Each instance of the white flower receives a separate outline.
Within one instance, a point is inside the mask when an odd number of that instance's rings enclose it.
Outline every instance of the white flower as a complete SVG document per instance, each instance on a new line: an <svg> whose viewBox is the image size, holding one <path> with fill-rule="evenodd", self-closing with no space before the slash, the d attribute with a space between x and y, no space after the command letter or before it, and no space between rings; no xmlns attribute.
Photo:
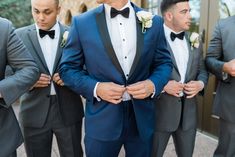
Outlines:
<svg viewBox="0 0 235 157"><path fill-rule="evenodd" d="M64 47L67 41L68 36L69 32L67 31L65 31L63 35L63 37L62 41L60 45L62 47Z"/></svg>
<svg viewBox="0 0 235 157"><path fill-rule="evenodd" d="M137 16L139 21L142 23L142 33L145 33L146 32L146 28L150 28L152 25L152 19L154 16L153 17L152 13L144 11L140 11L136 13Z"/></svg>
<svg viewBox="0 0 235 157"><path fill-rule="evenodd" d="M195 32L193 32L190 37L191 48L198 48L199 46L200 41L199 40L199 34Z"/></svg>

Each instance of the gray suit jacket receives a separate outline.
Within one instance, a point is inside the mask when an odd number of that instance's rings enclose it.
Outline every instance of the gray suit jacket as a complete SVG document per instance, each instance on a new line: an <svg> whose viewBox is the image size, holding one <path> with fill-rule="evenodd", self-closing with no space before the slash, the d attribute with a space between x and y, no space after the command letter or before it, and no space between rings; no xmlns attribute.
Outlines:
<svg viewBox="0 0 235 157"><path fill-rule="evenodd" d="M22 142L22 136L20 131L19 126L13 111L11 104L14 102L35 83L38 78L38 70L34 62L32 57L27 50L23 44L13 31L11 23L7 19L0 18L0 30L1 34L0 43L0 92L3 98L0 98L0 147L1 145L0 152L0 157L5 157L10 155ZM15 73L9 77L5 78L5 70L7 64L13 69Z"/></svg>
<svg viewBox="0 0 235 157"><path fill-rule="evenodd" d="M49 109L50 103L50 85L49 87L39 88L35 88L23 95L20 102L21 106L20 114L19 119L22 125L26 127L34 127L41 128L45 123ZM83 116L83 107L80 96L78 95L68 88L64 86L59 86L54 83L56 93L58 100L60 112L62 116L62 119L65 125L71 125L77 122L82 120ZM24 27L15 31L20 37L33 56L39 68L40 73L44 73L50 75L45 59L38 40L36 29L35 25L29 25L31 26ZM67 28L60 24L60 37L58 45L58 48L54 64L53 74L58 72L59 64L63 49L60 45L62 38L63 34Z"/></svg>
<svg viewBox="0 0 235 157"><path fill-rule="evenodd" d="M197 122L197 108L196 97L189 99L183 98L184 100L184 105L182 105L182 99L168 94L166 92L161 94L159 98L156 101L156 130L159 131L167 131L169 132L174 131L178 128L180 121L182 109L184 106L183 111L182 124L183 130L187 130L189 129L196 128ZM204 60L203 57L202 44L200 44L199 48L195 48L191 49L190 43L189 41L188 44L189 52L189 56L187 68L185 80L185 83L189 82L193 80L200 80L204 82L204 85L208 84L207 83L208 78L208 74L205 68ZM173 64L173 68L170 80L180 81L180 76L174 55L170 46L168 42L168 48L170 51L172 59ZM186 38L188 42L188 38L188 34L186 34Z"/></svg>
<svg viewBox="0 0 235 157"><path fill-rule="evenodd" d="M208 70L216 76L218 80L218 82L215 99L214 100L213 109L213 113L218 116L225 120L235 123L235 95L234 97L235 89L235 78L230 76L229 75L227 79L223 80L222 73L222 68L224 63L229 61L233 59L235 59L235 32L234 28L235 22L235 16L234 16L218 21L217 25L216 25L211 39L206 58L206 63Z"/></svg>

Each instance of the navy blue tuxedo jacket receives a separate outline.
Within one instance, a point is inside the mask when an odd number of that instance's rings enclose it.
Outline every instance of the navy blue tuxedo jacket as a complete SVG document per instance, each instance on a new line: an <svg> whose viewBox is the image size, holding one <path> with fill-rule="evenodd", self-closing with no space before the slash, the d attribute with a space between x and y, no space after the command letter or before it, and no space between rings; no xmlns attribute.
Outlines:
<svg viewBox="0 0 235 157"><path fill-rule="evenodd" d="M123 113L121 105L115 105L105 101L98 101L95 99L93 94L94 88L97 82L113 82L117 84L126 86L134 83L148 79L154 83L156 90L155 98L157 97L162 90L164 86L168 81L172 70L172 64L169 52L167 49L163 26L163 21L159 16L154 16L152 27L147 29L145 33L142 33L140 21L136 20L137 32L137 50L128 80L126 79L113 49L106 22L104 6L102 5L79 16L74 17L67 43L62 56L60 67L60 74L66 85L67 86L79 94L83 95L86 99L85 122L85 128L86 136L104 141L109 140L114 140L120 137L123 125ZM150 97L142 100L132 99L138 130L142 139L148 139L152 136L154 128L154 100ZM132 5L136 13L141 10L141 9L132 4Z"/></svg>

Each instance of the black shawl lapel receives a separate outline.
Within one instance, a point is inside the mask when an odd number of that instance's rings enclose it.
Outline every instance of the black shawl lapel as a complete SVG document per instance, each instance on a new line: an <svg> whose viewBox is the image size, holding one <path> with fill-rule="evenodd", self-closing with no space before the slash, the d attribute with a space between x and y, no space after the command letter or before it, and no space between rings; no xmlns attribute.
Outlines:
<svg viewBox="0 0 235 157"><path fill-rule="evenodd" d="M49 72L44 56L38 40L37 33L35 25L32 25L32 26L29 31L29 37L30 41L32 44L35 50L35 51L43 65L45 69Z"/></svg>
<svg viewBox="0 0 235 157"><path fill-rule="evenodd" d="M193 53L195 50L194 48L192 51L191 46L191 45L188 34L187 32L185 36L187 43L188 47L189 57L187 67L186 73L185 77L186 75L185 80L186 83L187 79L187 75L188 77L191 69L193 58Z"/></svg>
<svg viewBox="0 0 235 157"><path fill-rule="evenodd" d="M98 27L99 32L104 46L108 55L112 61L114 65L123 76L124 76L124 72L123 71L116 55L113 47L111 41L108 30L106 21L105 14L104 6L101 7L103 7L101 12L97 13L96 18L96 20Z"/></svg>
<svg viewBox="0 0 235 157"><path fill-rule="evenodd" d="M62 54L63 49L60 44L61 44L64 32L66 31L64 27L65 26L62 26L59 22L60 34L58 42L56 56L53 67L53 73L55 73L57 69L59 62L60 59Z"/></svg>
<svg viewBox="0 0 235 157"><path fill-rule="evenodd" d="M136 15L135 14L136 20L136 32L137 30L136 34L137 33L136 54L134 59L133 62L130 72L129 77L130 80L131 78L132 77L135 70L138 64L141 57L140 58L141 54L142 50L143 52L144 40L144 33L142 33L142 28L141 28L142 26ZM136 12L141 11L140 8L136 7L132 2L131 4L134 9L135 13L138 13Z"/></svg>
<svg viewBox="0 0 235 157"><path fill-rule="evenodd" d="M168 40L167 43L167 47L170 53L171 57L171 58L173 65L178 73L180 75L177 64L175 59L174 54L170 46Z"/></svg>

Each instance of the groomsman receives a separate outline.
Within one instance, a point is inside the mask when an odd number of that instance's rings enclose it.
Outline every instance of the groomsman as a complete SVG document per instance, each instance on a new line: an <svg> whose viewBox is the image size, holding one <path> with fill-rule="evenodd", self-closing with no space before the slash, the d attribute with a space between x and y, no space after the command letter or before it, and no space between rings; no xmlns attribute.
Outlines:
<svg viewBox="0 0 235 157"><path fill-rule="evenodd" d="M11 22L7 20L0 17L0 30L1 34L0 43L0 100L0 157L16 157L16 148L21 144L23 140L21 132L16 118L11 105L13 103L35 83L39 76L38 73L38 69L32 57L29 53L20 39L16 35L13 30ZM5 78L5 71L8 64L15 73L10 76Z"/></svg>
<svg viewBox="0 0 235 157"><path fill-rule="evenodd" d="M172 65L169 53L166 47L166 42L163 31L163 20L159 17L146 12L139 8L128 0L96 0L103 5L74 18L72 23L71 30L62 58L60 73L66 85L86 98L85 137L86 157L117 157L122 146L124 146L127 157L149 157L151 154L153 130L154 130L154 97L156 98L162 90L168 79L171 72Z"/></svg>
<svg viewBox="0 0 235 157"><path fill-rule="evenodd" d="M215 27L209 46L207 55L206 56L206 63L208 70L216 76L218 83L215 97L213 107L213 113L220 117L220 127L219 140L218 145L214 153L214 157L233 157L235 154L235 96L234 98L235 89L235 42L234 44L235 31L233 27L235 24L235 16L233 16L225 19L219 20Z"/></svg>
<svg viewBox="0 0 235 157"><path fill-rule="evenodd" d="M83 105L80 96L73 92L65 86L58 72L58 67L62 53L62 48L66 39L66 35L68 29L57 21L57 16L60 11L59 0L31 0L33 19L34 17L35 24L22 28L18 29L17 33L33 56L40 70L40 77L31 90L22 97L20 103L21 105L19 119L22 127L25 143L26 152L28 157L50 157L51 155L52 138L54 133L57 140L60 154L63 157L79 157L83 156L83 153L81 145L81 130L83 114Z"/></svg>
<svg viewBox="0 0 235 157"><path fill-rule="evenodd" d="M189 37L188 31L190 27L191 21L190 8L188 0L163 0L161 4L161 11L164 18L164 30L167 41L168 48L170 51L173 64L173 69L170 80L165 87L156 103L156 131L154 137L154 144L152 157L162 157L163 155L170 137L172 134L177 155L180 157L191 157L193 153L197 124L197 112L196 95L200 92L202 93L208 79L208 74L205 67L203 56L202 46L199 42L199 36L194 33Z"/></svg>

